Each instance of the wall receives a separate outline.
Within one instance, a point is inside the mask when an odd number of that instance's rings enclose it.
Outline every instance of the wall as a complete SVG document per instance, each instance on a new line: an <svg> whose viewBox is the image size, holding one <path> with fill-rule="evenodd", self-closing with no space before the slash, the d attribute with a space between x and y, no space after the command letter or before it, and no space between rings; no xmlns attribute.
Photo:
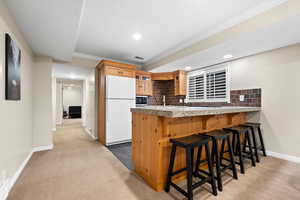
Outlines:
<svg viewBox="0 0 300 200"><path fill-rule="evenodd" d="M33 122L32 117L32 94L33 96L32 87L33 55L28 45L25 41L15 24L13 19L7 11L8 10L4 2L0 0L0 125L1 129L0 134L0 200L3 193L3 187L4 179L7 181L11 181L21 165L31 152L32 148L32 126ZM9 33L14 40L18 42L22 54L21 61L21 101L6 101L4 96L5 86L5 41L4 34Z"/></svg>
<svg viewBox="0 0 300 200"><path fill-rule="evenodd" d="M90 74L86 80L86 120L85 125L87 130L96 138L97 138L96 123L95 114L96 116L95 93L95 70L94 70L90 72Z"/></svg>
<svg viewBox="0 0 300 200"><path fill-rule="evenodd" d="M35 61L33 75L32 79L34 84L33 85L33 118L34 121L33 126L33 146L35 147L53 145L52 123L53 123L52 119L53 115L52 90L51 91L52 85L52 67L53 63L51 59L47 57L38 57Z"/></svg>
<svg viewBox="0 0 300 200"><path fill-rule="evenodd" d="M61 81L57 81L56 84L56 91L55 89L56 96L55 94L56 98L56 103L55 101L56 105L55 112L56 116L55 123L58 124L62 124L62 119L63 119L62 115L63 111L62 98L62 83Z"/></svg>
<svg viewBox="0 0 300 200"><path fill-rule="evenodd" d="M83 85L81 82L81 85L74 85L73 87L65 86L63 88L63 106L65 110L68 110L69 106L82 106L83 104Z"/></svg>
<svg viewBox="0 0 300 200"><path fill-rule="evenodd" d="M262 111L260 116L263 128L267 150L283 154L300 157L300 151L299 146L300 136L299 132L300 94L298 87L300 84L299 73L300 75L300 44L299 44L279 49L261 54L240 59L232 62L230 67L231 75L231 89L254 88L262 88Z"/></svg>

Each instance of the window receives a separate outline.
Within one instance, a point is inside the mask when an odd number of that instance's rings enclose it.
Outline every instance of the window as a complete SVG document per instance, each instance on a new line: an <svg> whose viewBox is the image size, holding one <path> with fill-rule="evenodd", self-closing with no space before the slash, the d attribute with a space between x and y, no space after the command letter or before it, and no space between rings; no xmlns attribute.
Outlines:
<svg viewBox="0 0 300 200"><path fill-rule="evenodd" d="M228 73L228 69L227 65L221 65L210 69L203 70L199 70L188 73L188 95L187 97L189 102L229 102L230 100L229 94Z"/></svg>

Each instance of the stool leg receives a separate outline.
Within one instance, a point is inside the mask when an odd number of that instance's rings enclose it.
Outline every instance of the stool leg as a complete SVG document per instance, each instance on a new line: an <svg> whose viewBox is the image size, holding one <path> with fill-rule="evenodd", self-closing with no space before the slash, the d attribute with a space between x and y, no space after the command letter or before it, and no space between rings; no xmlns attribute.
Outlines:
<svg viewBox="0 0 300 200"><path fill-rule="evenodd" d="M234 155L237 155L236 150L237 145L236 142L236 134L232 134L232 144Z"/></svg>
<svg viewBox="0 0 300 200"><path fill-rule="evenodd" d="M249 146L249 150L252 166L254 166L255 168L256 165L253 154L253 150L250 137L249 131L246 132L246 136ZM245 145L246 147L246 142Z"/></svg>
<svg viewBox="0 0 300 200"><path fill-rule="evenodd" d="M235 164L234 156L233 154L232 145L229 137L227 137L227 140L226 138L228 147L231 163L231 166L233 174L234 179L238 179L237 172Z"/></svg>
<svg viewBox="0 0 300 200"><path fill-rule="evenodd" d="M223 157L225 149L225 142L223 139L222 141L220 153L220 161L222 162L223 161Z"/></svg>
<svg viewBox="0 0 300 200"><path fill-rule="evenodd" d="M259 163L260 161L258 151L256 137L256 135L253 127L249 128L251 129L252 137L254 148L255 153L256 161L257 162Z"/></svg>
<svg viewBox="0 0 300 200"><path fill-rule="evenodd" d="M187 186L188 200L192 200L193 199L192 182L192 176L193 170L191 154L191 149L192 148L188 147L186 149L186 157L187 173Z"/></svg>
<svg viewBox="0 0 300 200"><path fill-rule="evenodd" d="M174 164L176 151L176 145L173 144L172 146L172 150L171 153L169 166L167 179L167 183L165 189L166 192L169 192L170 190L171 181Z"/></svg>
<svg viewBox="0 0 300 200"><path fill-rule="evenodd" d="M211 157L210 153L209 146L208 144L205 144L206 157L208 164L209 172L211 180L210 183L211 181L212 190L214 195L216 196L217 194L217 190L215 181L214 176L214 171L212 165Z"/></svg>
<svg viewBox="0 0 300 200"><path fill-rule="evenodd" d="M258 131L261 145L264 157L265 156L266 157L267 156L264 143L261 131L261 129L262 128L258 127Z"/></svg>
<svg viewBox="0 0 300 200"><path fill-rule="evenodd" d="M198 147L198 151L197 156L196 164L194 172L194 174L196 174L200 166L201 159L202 149L202 145Z"/></svg>
<svg viewBox="0 0 300 200"><path fill-rule="evenodd" d="M241 142L240 135L237 134L237 149L239 156L239 161L241 173L244 174L245 172L245 170L243 160L242 150L241 146Z"/></svg>
<svg viewBox="0 0 300 200"><path fill-rule="evenodd" d="M215 138L213 141L213 153L211 154L215 155L213 159L212 157L212 161L216 160L216 172L217 176L218 190L221 191L223 190L222 183L222 181L220 169L220 161L218 149L218 142Z"/></svg>

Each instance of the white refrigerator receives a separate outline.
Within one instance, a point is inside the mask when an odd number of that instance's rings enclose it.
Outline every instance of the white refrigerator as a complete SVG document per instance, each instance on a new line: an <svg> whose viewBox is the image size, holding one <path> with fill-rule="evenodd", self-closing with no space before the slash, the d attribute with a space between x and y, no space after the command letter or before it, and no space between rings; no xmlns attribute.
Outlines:
<svg viewBox="0 0 300 200"><path fill-rule="evenodd" d="M106 145L110 145L123 143L131 141L132 119L131 115L130 108L135 107L136 88L135 78L122 77L116 76L112 76L108 75L106 78Z"/></svg>

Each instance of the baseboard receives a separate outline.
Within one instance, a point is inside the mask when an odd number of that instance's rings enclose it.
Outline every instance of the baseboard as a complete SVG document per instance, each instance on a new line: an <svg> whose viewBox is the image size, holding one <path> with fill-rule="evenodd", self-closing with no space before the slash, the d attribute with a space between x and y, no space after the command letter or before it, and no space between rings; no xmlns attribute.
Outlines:
<svg viewBox="0 0 300 200"><path fill-rule="evenodd" d="M51 145L43 146L33 147L33 152L37 152L41 151L52 150L54 146L53 145L52 143Z"/></svg>
<svg viewBox="0 0 300 200"><path fill-rule="evenodd" d="M31 157L32 157L33 151L31 151L24 161L22 163L18 169L12 177L6 180L4 184L1 186L0 191L0 200L5 200L7 198L10 191L14 185L24 169Z"/></svg>
<svg viewBox="0 0 300 200"><path fill-rule="evenodd" d="M92 138L93 140L97 140L98 138L93 135L88 129L87 127L84 127L84 129L88 136Z"/></svg>
<svg viewBox="0 0 300 200"><path fill-rule="evenodd" d="M0 200L6 200L6 199L8 196L10 189L9 190L10 183L9 179L8 179L4 181L0 187Z"/></svg>
<svg viewBox="0 0 300 200"><path fill-rule="evenodd" d="M297 163L300 163L300 157L292 156L285 154L278 153L276 152L268 151L266 152L268 156L270 156L285 160Z"/></svg>

